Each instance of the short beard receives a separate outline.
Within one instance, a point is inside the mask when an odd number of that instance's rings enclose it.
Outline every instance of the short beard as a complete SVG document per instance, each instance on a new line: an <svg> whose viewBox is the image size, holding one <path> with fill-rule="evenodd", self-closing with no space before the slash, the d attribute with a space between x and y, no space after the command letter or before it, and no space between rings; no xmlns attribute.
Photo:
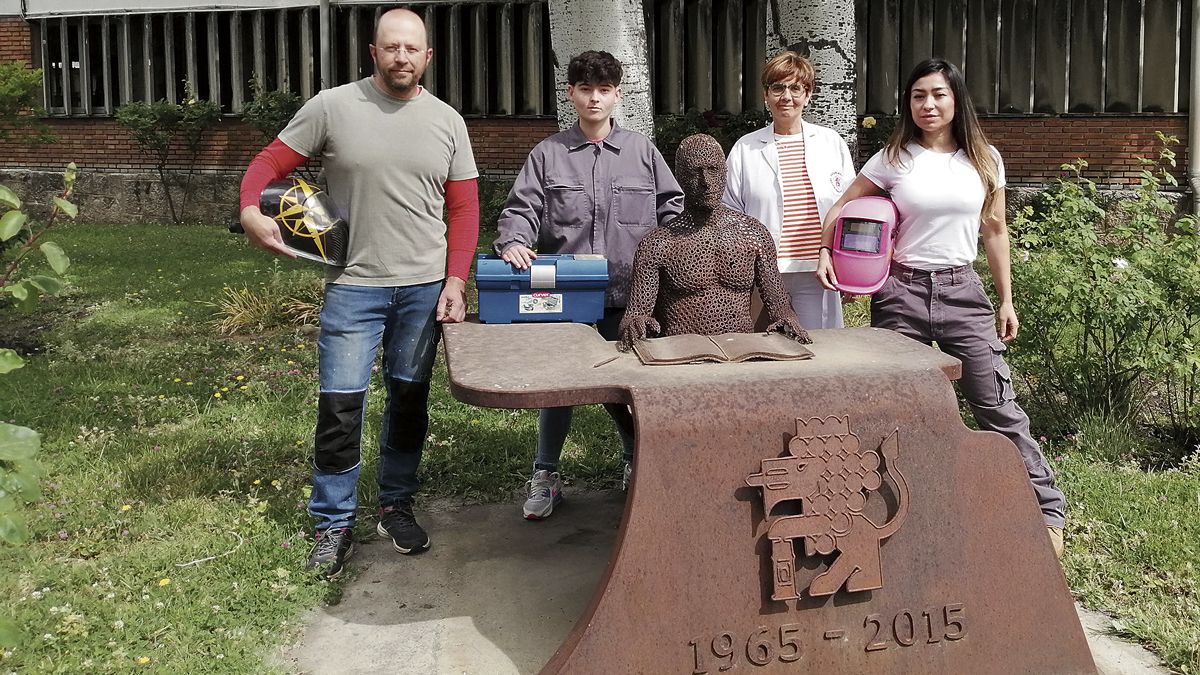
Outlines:
<svg viewBox="0 0 1200 675"><path fill-rule="evenodd" d="M409 84L403 84L392 77L386 74L376 71L380 81L384 84L385 88L388 93L401 96L407 96L412 93L419 84L419 80L415 76Z"/></svg>

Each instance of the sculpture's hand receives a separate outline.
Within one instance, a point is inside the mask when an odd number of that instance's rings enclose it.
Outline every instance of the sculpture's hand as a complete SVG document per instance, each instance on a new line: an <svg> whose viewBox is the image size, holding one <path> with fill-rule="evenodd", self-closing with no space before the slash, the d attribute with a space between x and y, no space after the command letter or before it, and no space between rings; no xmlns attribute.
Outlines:
<svg viewBox="0 0 1200 675"><path fill-rule="evenodd" d="M623 352L628 352L632 347L635 341L645 339L650 336L661 332L661 328L658 322L652 317L643 315L626 315L622 320L618 330L619 342L618 349Z"/></svg>
<svg viewBox="0 0 1200 675"><path fill-rule="evenodd" d="M771 324L767 328L767 332L779 332L788 337L793 339L802 344L811 344L812 340L809 334L800 324L795 317L778 320Z"/></svg>

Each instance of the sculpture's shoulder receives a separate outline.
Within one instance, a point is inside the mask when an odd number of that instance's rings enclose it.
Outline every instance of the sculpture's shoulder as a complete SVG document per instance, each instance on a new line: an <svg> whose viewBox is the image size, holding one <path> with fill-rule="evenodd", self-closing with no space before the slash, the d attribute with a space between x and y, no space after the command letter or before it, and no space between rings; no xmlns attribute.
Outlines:
<svg viewBox="0 0 1200 675"><path fill-rule="evenodd" d="M756 218L732 209L722 206L721 210L717 215L716 221L723 236L730 237L735 237L747 243L752 242L756 243L773 242L771 235L764 224Z"/></svg>

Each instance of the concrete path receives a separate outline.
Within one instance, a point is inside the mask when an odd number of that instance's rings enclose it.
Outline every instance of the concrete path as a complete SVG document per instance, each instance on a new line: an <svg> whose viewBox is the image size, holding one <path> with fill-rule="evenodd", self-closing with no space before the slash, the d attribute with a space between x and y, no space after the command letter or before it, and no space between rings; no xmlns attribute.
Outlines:
<svg viewBox="0 0 1200 675"><path fill-rule="evenodd" d="M315 611L301 640L281 654L290 670L315 675L352 675L381 673L438 675L535 673L548 661L584 610L610 556L624 503L624 493L608 491L572 494L547 522L522 522L519 504L494 504L418 513L432 538L432 550L417 556L400 556L382 538L361 542L351 565L357 573L338 604ZM1166 675L1155 656L1142 648L1111 637L1109 620L1103 615L1080 609L1080 615L1101 675Z"/></svg>

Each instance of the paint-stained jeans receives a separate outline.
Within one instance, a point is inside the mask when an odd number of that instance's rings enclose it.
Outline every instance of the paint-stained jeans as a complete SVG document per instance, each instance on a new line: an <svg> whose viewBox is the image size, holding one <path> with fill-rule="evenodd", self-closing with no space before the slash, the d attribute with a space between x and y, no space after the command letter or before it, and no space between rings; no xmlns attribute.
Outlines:
<svg viewBox="0 0 1200 675"><path fill-rule="evenodd" d="M979 277L970 265L935 272L916 270L894 263L890 276L871 299L871 326L893 330L926 344L936 342L940 350L962 361L962 376L958 384L980 428L1003 434L1017 446L1026 468L1046 525L1062 528L1065 522L1065 497L1055 484L1055 478L1038 444L1031 435L1028 416L1016 402L1009 368L1002 356L1007 346L997 338L995 312Z"/></svg>
<svg viewBox="0 0 1200 675"><path fill-rule="evenodd" d="M338 284L326 284L319 342L320 389L314 447L314 479L308 512L317 519L317 529L353 526L357 505L356 487L361 465L361 438L367 391L378 346L383 345L383 380L386 396L379 441L379 504L383 506L410 501L419 488L417 472L428 427L427 400L439 333L434 316L443 281L404 287L373 287Z"/></svg>

